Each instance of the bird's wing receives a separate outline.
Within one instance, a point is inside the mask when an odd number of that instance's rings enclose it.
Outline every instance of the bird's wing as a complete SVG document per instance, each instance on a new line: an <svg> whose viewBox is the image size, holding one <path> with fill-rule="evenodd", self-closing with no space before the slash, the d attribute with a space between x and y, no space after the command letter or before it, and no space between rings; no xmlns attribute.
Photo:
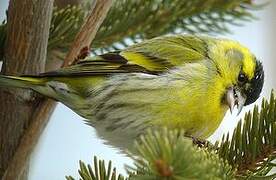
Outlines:
<svg viewBox="0 0 276 180"><path fill-rule="evenodd" d="M121 52L120 55L129 61L129 63L136 64L145 68L151 71L166 71L171 68L181 65L185 63L191 63L200 60L205 59L208 55L208 48L206 42L206 38L196 36L180 35L176 35L172 36L164 36L145 41L134 45Z"/></svg>
<svg viewBox="0 0 276 180"><path fill-rule="evenodd" d="M42 73L38 76L43 77L47 77L78 76L87 76L85 75L94 76L100 76L112 74L117 73L126 73L137 72L152 73L148 71L148 70L141 66L134 64L128 64L128 61L121 56L120 57L119 52L111 52L113 53L109 53L102 55L94 57L89 57L84 60L81 61L74 65L53 71Z"/></svg>
<svg viewBox="0 0 276 180"><path fill-rule="evenodd" d="M126 73L141 72L151 74L156 74L160 73L165 72L169 69L174 67L185 63L189 63L200 60L206 58L207 54L207 46L204 40L195 36L191 36L177 35L175 36L165 36L145 41L129 47L124 50L105 54L87 59L82 61L75 65L54 71L41 74L41 76L64 76L103 75L107 75L117 73Z"/></svg>

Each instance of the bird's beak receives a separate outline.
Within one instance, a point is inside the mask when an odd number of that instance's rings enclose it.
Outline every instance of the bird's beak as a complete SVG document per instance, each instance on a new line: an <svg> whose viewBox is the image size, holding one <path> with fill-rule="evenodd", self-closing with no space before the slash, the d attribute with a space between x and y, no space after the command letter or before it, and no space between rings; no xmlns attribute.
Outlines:
<svg viewBox="0 0 276 180"><path fill-rule="evenodd" d="M237 115L239 115L243 108L246 100L246 97L244 97L238 88L234 87L230 87L227 91L226 98L227 103L230 109L231 114L232 113L235 106L237 105L238 113Z"/></svg>

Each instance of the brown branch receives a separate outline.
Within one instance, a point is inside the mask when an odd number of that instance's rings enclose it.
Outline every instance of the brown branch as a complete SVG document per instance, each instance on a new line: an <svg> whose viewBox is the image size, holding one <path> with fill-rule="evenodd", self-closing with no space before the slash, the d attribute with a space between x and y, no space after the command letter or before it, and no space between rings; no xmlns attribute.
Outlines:
<svg viewBox="0 0 276 180"><path fill-rule="evenodd" d="M0 109L0 117L2 122L0 122L0 180L3 175L3 179L21 179L26 173L26 164L28 164L30 155L47 123L56 103L48 99L43 99L31 93L31 91L21 90L14 90L7 93L0 91L0 107L7 105L7 107ZM46 5L52 5L52 2L41 0L32 7L26 6L28 0L17 1L13 0L10 3L9 12L8 27L10 26L8 37L11 41L8 40L6 54L6 60L4 66L5 73L12 74L34 74L43 71L45 63L45 54L46 49L44 36L48 36L49 11L52 7ZM96 2L94 8L91 12L86 22L76 38L75 43L73 44L68 56L77 57L81 48L85 46L90 45L99 27L106 15L111 5L112 0L102 0ZM28 20L35 24L27 24L23 21ZM13 12L21 6L25 8ZM46 13L42 10L38 8L48 9ZM43 43L43 48L41 48L39 42ZM42 33L40 28L46 30ZM29 10L35 9L36 13ZM69 62L63 65L65 66L71 63ZM44 1L45 5L40 6ZM40 21L43 25L40 24L36 21ZM28 14L27 18L23 15ZM25 3L25 6L19 3ZM82 42L86 43L82 46ZM13 50L16 53L12 54ZM22 25L19 27L16 25ZM36 34L35 32L41 33ZM33 27L35 25L38 27ZM18 34L14 32L15 30Z"/></svg>
<svg viewBox="0 0 276 180"><path fill-rule="evenodd" d="M66 66L70 65L74 63L79 60L77 58L81 50L86 47L90 47L90 45L96 34L101 24L106 16L108 11L110 8L112 4L112 0L96 0L96 1L94 5L89 13L84 24L81 28L78 34L77 34L73 44L72 44L71 48L64 61L63 67Z"/></svg>
<svg viewBox="0 0 276 180"><path fill-rule="evenodd" d="M253 159L250 155L244 156L244 160L240 163L239 164L237 163L234 165L238 165L237 168L237 176L240 176L248 174L248 171L253 172L259 171L261 167L262 169L263 167L263 165L268 161L269 157L273 157L276 156L276 148L266 145L264 145L260 148L261 150L261 151L257 157Z"/></svg>
<svg viewBox="0 0 276 180"><path fill-rule="evenodd" d="M37 143L40 136L46 126L51 115L54 109L56 103L52 100L48 99L44 99L46 100L41 101L39 105L37 107L37 111L34 111L32 119L32 122L24 134L16 151L12 159L9 163L9 165L4 174L3 179L10 180L17 179L23 175L24 175L24 168L29 161L30 154L32 153L33 149Z"/></svg>
<svg viewBox="0 0 276 180"><path fill-rule="evenodd" d="M47 47L50 23L53 4L53 0L46 1L42 0L31 1L27 0L11 0L9 6L7 24L7 38L5 48L5 57L3 65L3 72L6 74L36 74L44 71L46 59ZM11 162L15 154L21 151L19 147L21 140L29 126L33 121L33 113L37 108L37 103L41 101L41 98L36 94L29 90L13 89L6 89L7 93L1 89L0 92L0 159L0 179L2 179L4 174L13 174L14 178L6 177L6 179L22 179L22 175L17 171L11 172L5 171L16 165ZM45 118L49 114L44 114Z"/></svg>

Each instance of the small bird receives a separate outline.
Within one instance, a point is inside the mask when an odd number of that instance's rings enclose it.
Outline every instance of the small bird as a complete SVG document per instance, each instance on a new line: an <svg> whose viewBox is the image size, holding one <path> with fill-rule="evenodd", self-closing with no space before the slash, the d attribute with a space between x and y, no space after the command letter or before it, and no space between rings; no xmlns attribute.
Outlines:
<svg viewBox="0 0 276 180"><path fill-rule="evenodd" d="M139 135L144 133L146 128L155 128L162 127L182 129L190 136L204 139L211 135L218 127L228 109L232 112L236 105L239 113L244 107L256 101L261 93L264 81L264 73L262 63L245 47L235 41L205 36L183 35L171 35L158 37L135 44L123 50L87 58L74 65L51 72L43 73L37 76L0 76L0 86L5 86L31 89L43 95L61 102L86 119L88 123L94 127L100 137L106 140L108 144L120 147L126 147L132 144L134 139Z"/></svg>

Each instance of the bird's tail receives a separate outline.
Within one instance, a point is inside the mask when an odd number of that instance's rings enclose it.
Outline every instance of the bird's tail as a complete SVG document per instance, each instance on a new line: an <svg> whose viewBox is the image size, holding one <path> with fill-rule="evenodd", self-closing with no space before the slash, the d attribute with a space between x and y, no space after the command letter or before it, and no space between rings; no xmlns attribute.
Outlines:
<svg viewBox="0 0 276 180"><path fill-rule="evenodd" d="M39 85L43 85L44 83L43 79L38 77L24 77L10 76L0 75L0 87L8 87L25 88L33 88L35 86Z"/></svg>

